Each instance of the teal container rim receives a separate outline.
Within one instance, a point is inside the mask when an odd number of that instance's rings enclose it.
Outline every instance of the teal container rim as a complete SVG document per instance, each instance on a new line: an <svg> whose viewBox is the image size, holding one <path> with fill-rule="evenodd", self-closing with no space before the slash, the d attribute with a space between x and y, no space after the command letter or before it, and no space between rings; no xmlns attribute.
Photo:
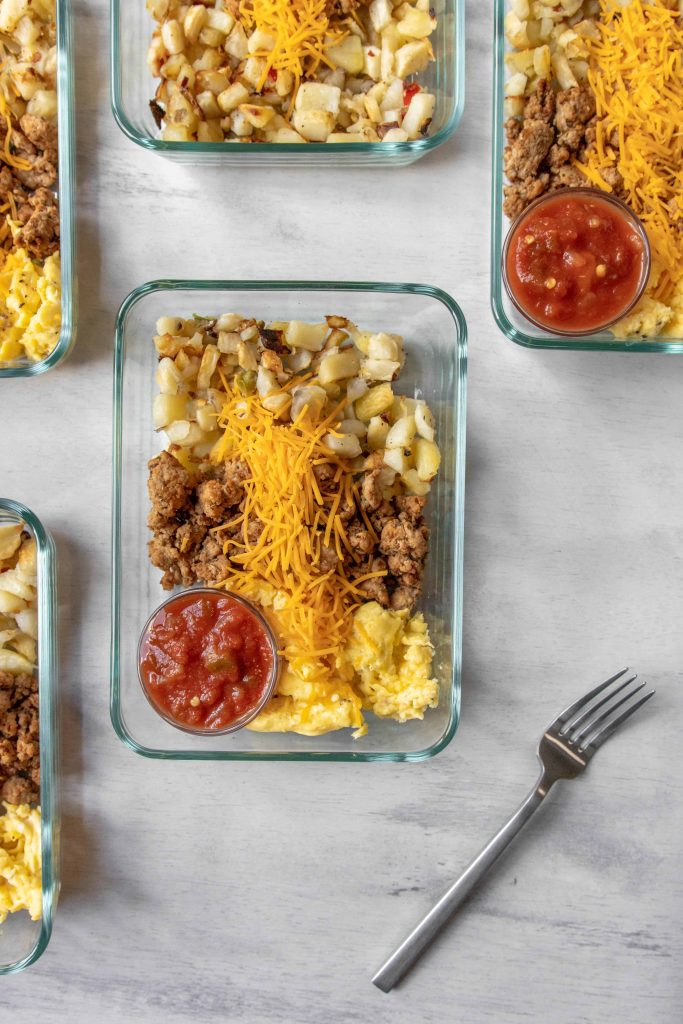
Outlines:
<svg viewBox="0 0 683 1024"><path fill-rule="evenodd" d="M533 335L515 326L510 319L505 308L501 265L505 231L505 220L503 212L503 153L505 145L504 116L505 66L505 51L506 43L504 25L506 0L494 0L494 69L492 147L491 249L490 275L491 279L490 298L493 316L499 328L506 337L517 344L528 348L669 354L683 353L683 338L618 339L607 333L583 337L564 337L557 335Z"/></svg>
<svg viewBox="0 0 683 1024"><path fill-rule="evenodd" d="M69 0L58 0L56 12L57 40L58 148L58 195L60 211L61 322L59 338L55 347L45 358L34 363L22 363L0 368L0 378L15 377L31 377L44 373L58 364L69 354L75 340L75 254L74 199L75 163L74 140L74 81L71 68L72 30Z"/></svg>
<svg viewBox="0 0 683 1024"><path fill-rule="evenodd" d="M59 886L55 834L58 810L57 783L58 742L56 690L57 654L56 602L56 555L53 539L36 515L25 505L16 500L0 498L0 520L9 518L23 521L36 539L37 548L39 633L38 656L41 794L41 867L42 911L40 932L36 944L29 954L13 964L0 967L0 976L20 972L35 962L46 949L51 936Z"/></svg>
<svg viewBox="0 0 683 1024"><path fill-rule="evenodd" d="M153 759L191 761L200 760L223 761L327 761L350 762L420 762L437 755L451 742L459 726L461 700L464 536L467 364L467 325L459 304L441 288L421 284L380 282L195 280L179 279L157 279L138 286L124 300L117 314L114 355L112 492L113 496L110 670L110 716L114 730L121 741L137 754ZM125 347L125 322L132 308L145 296L153 292L182 290L211 291L296 291L309 292L328 291L423 295L440 302L450 313L456 329L457 361L455 442L456 479L454 483L455 517L453 604L453 683L447 728L437 742L422 750L410 752L367 753L314 751L297 753L242 751L169 751L140 745L129 732L121 716L119 650L120 622L121 538L120 534L122 431L121 401Z"/></svg>
<svg viewBox="0 0 683 1024"><path fill-rule="evenodd" d="M454 50L455 70L455 101L452 113L444 127L432 136L406 142L326 143L256 143L242 144L235 142L204 143L200 142L171 142L149 136L138 131L131 123L125 111L122 98L120 26L120 0L110 0L110 28L111 48L110 71L110 99L113 116L122 132L132 141L148 151L164 154L213 155L241 153L248 157L259 153L275 155L300 154L303 160L311 154L328 154L329 159L335 154L351 153L358 154L380 151L384 154L400 156L410 154L417 158L436 148L448 140L455 132L463 115L465 102L465 0L455 0L455 21L456 43Z"/></svg>

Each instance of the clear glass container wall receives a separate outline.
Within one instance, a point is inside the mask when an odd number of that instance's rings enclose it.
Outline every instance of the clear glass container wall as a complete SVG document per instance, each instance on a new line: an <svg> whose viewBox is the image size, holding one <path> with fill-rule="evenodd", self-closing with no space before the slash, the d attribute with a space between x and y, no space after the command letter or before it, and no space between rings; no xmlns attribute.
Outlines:
<svg viewBox="0 0 683 1024"><path fill-rule="evenodd" d="M0 925L0 975L21 971L38 959L49 943L59 888L59 853L60 821L58 791L58 728L56 695L57 683L56 572L53 540L30 509L17 502L0 498L0 523L24 522L37 543L39 637L38 642L38 666L39 692L42 840L41 847L42 869L42 919L33 923L25 910L10 914L4 924Z"/></svg>
<svg viewBox="0 0 683 1024"><path fill-rule="evenodd" d="M501 270L502 253L508 222L502 211L504 178L503 169L503 152L505 145L504 116L504 96L506 75L505 58L507 47L504 29L504 20L509 0L494 0L494 71L493 138L492 210L491 267L491 302L494 318L505 335L517 343L528 347L662 353L683 353L683 338L673 337L647 340L618 338L608 331L585 337L561 337L535 327L515 308L504 288Z"/></svg>
<svg viewBox="0 0 683 1024"><path fill-rule="evenodd" d="M440 751L453 736L459 716L465 453L466 331L463 316L454 301L440 291L421 286L380 284L193 282L166 282L148 283L127 297L118 316L115 362L115 381L112 636L111 659L111 710L114 727L121 738L140 754L165 758L385 760L419 760ZM430 496L427 515L433 535L421 602L436 647L434 669L441 690L439 707L427 712L424 719L403 724L370 716L367 736L353 740L350 729L313 738L294 734L261 734L242 730L230 736L192 737L180 733L154 713L143 694L137 675L137 644L142 627L163 596L159 573L147 560L147 463L162 447L161 438L153 431L151 416L157 358L152 339L157 318L162 315L216 314L234 310L257 318L319 320L329 313L347 316L365 328L400 333L405 337L407 361L396 390L405 394L421 393L429 402L437 421L437 439L442 452L442 465Z"/></svg>
<svg viewBox="0 0 683 1024"><path fill-rule="evenodd" d="M57 0L57 72L59 168L58 192L60 211L61 310L61 322L60 335L56 346L46 358L38 362L31 362L24 358L8 366L0 366L0 377L29 376L41 373L55 366L69 354L75 340L77 305L77 296L75 268L74 197L75 157L74 144L74 115L72 57L72 38L69 0Z"/></svg>
<svg viewBox="0 0 683 1024"><path fill-rule="evenodd" d="M114 116L126 135L141 146L185 162L233 163L241 166L266 163L310 165L328 162L334 165L402 166L411 163L442 143L454 133L464 108L464 24L465 0L434 0L438 23L433 42L436 60L418 80L437 96L436 109L428 137L404 143L283 144L199 143L169 143L161 140L149 108L156 86L146 63L146 54L155 24L141 0L111 0L112 81L111 88Z"/></svg>

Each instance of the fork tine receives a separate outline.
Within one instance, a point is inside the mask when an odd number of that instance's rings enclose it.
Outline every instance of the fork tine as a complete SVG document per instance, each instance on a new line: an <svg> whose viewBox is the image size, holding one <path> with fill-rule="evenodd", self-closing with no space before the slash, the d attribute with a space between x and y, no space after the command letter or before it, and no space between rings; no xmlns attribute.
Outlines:
<svg viewBox="0 0 683 1024"><path fill-rule="evenodd" d="M606 722L615 711L626 703L647 684L642 682L609 707L601 714L595 718L593 718L576 733L572 733L570 737L570 742L581 749L585 746L585 738L592 733L604 722Z"/></svg>
<svg viewBox="0 0 683 1024"><path fill-rule="evenodd" d="M589 746L596 750L614 733L616 729L649 700L655 694L656 690L651 690L642 697L633 705L624 710L617 718L602 728L594 735L588 734L587 740L584 744L583 749Z"/></svg>
<svg viewBox="0 0 683 1024"><path fill-rule="evenodd" d="M578 726L616 696L620 692L637 678L637 673L622 683L604 697L598 702L590 706L581 714L576 718L572 717L566 721L561 730L563 735L569 731L574 732Z"/></svg>
<svg viewBox="0 0 683 1024"><path fill-rule="evenodd" d="M606 688L630 670L627 667L590 691L572 704L561 713L553 724L556 725L562 725L572 717L576 712L580 710L591 700Z"/></svg>

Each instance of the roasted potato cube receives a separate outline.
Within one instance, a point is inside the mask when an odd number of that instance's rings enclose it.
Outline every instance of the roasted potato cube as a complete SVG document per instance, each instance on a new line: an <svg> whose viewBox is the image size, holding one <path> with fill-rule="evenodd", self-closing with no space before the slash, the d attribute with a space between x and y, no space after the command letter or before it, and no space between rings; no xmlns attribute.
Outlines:
<svg viewBox="0 0 683 1024"><path fill-rule="evenodd" d="M369 389L367 393L355 402L355 412L357 417L368 422L372 417L380 415L391 407L394 397L390 384L386 383L375 386Z"/></svg>

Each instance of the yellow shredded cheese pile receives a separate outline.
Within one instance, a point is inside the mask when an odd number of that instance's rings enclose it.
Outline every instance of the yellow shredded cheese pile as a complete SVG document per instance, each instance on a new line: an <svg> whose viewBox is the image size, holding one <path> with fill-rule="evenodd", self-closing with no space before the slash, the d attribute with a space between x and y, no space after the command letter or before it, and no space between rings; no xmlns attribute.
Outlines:
<svg viewBox="0 0 683 1024"><path fill-rule="evenodd" d="M4 802L5 813L0 815L0 925L4 922L8 914L27 909L32 920L40 920L42 905L41 867L41 827L40 810L26 805L13 805Z"/></svg>
<svg viewBox="0 0 683 1024"><path fill-rule="evenodd" d="M217 530L219 536L229 526L237 535L224 540L224 550L235 566L221 585L254 598L264 587L277 593L276 608L284 655L295 674L310 675L310 662L316 662L316 683L345 689L344 696L361 706L351 687L343 687L338 671L351 626L350 612L366 597L358 587L363 581L386 573L365 571L361 564L353 582L347 578L343 565L344 548L355 558L338 511L342 503L353 504L356 495L353 477L344 460L333 455L322 440L339 419L339 409L318 424L312 424L305 407L294 422L280 422L265 408L259 395L244 397L236 388L228 389L228 398L219 421L225 432L210 454L215 463L239 457L247 465L250 475L244 483L245 497L241 514ZM337 553L335 568L326 570L322 561L323 545ZM258 540L249 539L248 522L255 516L264 525ZM313 468L330 466L331 480L320 485Z"/></svg>
<svg viewBox="0 0 683 1024"><path fill-rule="evenodd" d="M295 82L294 96L302 79L314 77L321 63L331 68L335 66L324 54L324 49L344 38L349 33L331 26L326 11L326 0L241 0L239 10L241 19L251 33L256 28L274 40L272 49L258 49L252 56L265 60L265 67L259 82L258 89L262 89L271 71L287 70L293 74Z"/></svg>
<svg viewBox="0 0 683 1024"><path fill-rule="evenodd" d="M31 259L25 249L21 248L7 254L0 270L0 365L13 361L25 355L32 361L38 361L46 357L54 348L58 341L61 326L60 277L60 259L58 253L48 256L42 267Z"/></svg>
<svg viewBox="0 0 683 1024"><path fill-rule="evenodd" d="M683 27L677 5L665 0L633 0L624 7L618 0L600 0L599 40L587 40L591 62L588 79L595 96L598 119L596 141L585 163L576 162L590 182L605 191L613 191L601 174L607 168L616 167L623 177L627 203L640 217L647 231L658 276L650 294L666 303L683 274ZM618 147L609 144L616 132Z"/></svg>

